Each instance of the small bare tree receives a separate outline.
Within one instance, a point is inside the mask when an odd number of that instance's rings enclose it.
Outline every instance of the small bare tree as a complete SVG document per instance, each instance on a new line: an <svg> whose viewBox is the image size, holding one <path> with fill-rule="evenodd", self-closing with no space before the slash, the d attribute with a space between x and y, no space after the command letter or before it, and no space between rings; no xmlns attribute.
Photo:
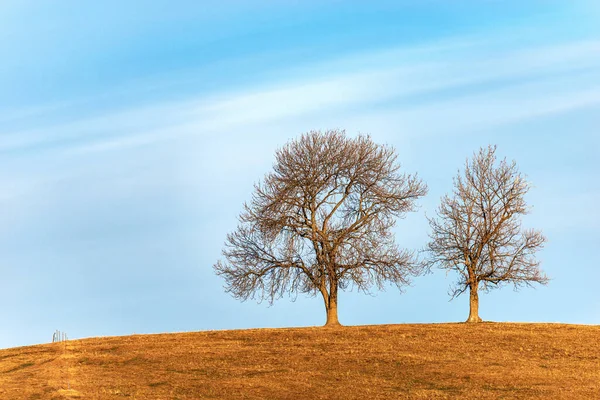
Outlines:
<svg viewBox="0 0 600 400"><path fill-rule="evenodd" d="M437 211L437 218L428 218L432 230L428 247L430 257L430 265L438 265L444 269L459 272L459 280L451 290L452 299L469 289L470 293L470 312L467 322L481 322L478 311L479 303L478 290L481 286L485 290L500 286L504 283L513 283L515 288L534 283L547 284L548 278L540 271L539 262L534 257L534 253L543 247L545 239L540 231L522 229L520 217L528 212L524 197L530 187L524 176L518 172L516 162L508 163L505 159L497 163L495 154L496 146L490 146L475 153L472 161L467 160L464 172L454 179L454 190L452 196L444 196Z"/></svg>
<svg viewBox="0 0 600 400"><path fill-rule="evenodd" d="M400 173L394 148L375 144L368 135L349 139L343 131L315 131L302 135L299 140L292 141L277 151L273 172L267 174L263 182L256 185L251 202L244 207L237 230L228 235L223 253L226 261L219 261L214 265L215 272L226 280L226 291L243 300L250 298L267 299L271 302L287 293L294 296L298 293L322 294L327 315L326 326L339 325L337 310L338 290L352 286L365 293L374 285L382 290L386 282L391 282L400 288L407 283L410 276L419 273L422 268L411 252L397 249L391 229L395 224L395 219L415 210L415 200L427 193L427 187L416 176Z"/></svg>

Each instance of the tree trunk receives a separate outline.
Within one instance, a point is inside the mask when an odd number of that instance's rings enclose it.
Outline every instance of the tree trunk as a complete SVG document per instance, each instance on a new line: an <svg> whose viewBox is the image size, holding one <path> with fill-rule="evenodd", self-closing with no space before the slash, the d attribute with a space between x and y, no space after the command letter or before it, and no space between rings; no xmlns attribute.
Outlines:
<svg viewBox="0 0 600 400"><path fill-rule="evenodd" d="M326 311L327 311L327 318L325 326L329 327L332 326L339 326L341 325L338 318L337 305L337 301L330 301Z"/></svg>
<svg viewBox="0 0 600 400"><path fill-rule="evenodd" d="M469 316L466 322L469 323L473 323L482 322L482 320L479 316L479 312L478 311L479 307L478 288L478 283L470 284L470 311Z"/></svg>
<svg viewBox="0 0 600 400"><path fill-rule="evenodd" d="M338 318L337 305L337 295L338 291L337 282L330 282L329 294L324 288L320 289L324 299L327 317L325 325L326 327L330 327L341 326Z"/></svg>

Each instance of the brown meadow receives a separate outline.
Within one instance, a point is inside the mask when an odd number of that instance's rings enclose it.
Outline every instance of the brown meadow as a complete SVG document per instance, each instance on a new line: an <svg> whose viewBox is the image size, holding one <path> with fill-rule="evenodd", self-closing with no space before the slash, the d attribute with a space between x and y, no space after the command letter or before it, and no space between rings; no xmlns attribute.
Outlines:
<svg viewBox="0 0 600 400"><path fill-rule="evenodd" d="M199 399L203 398L226 399L438 399L465 398L496 399L532 398L555 399L600 399L600 326L544 324L483 323L479 324L442 324L392 325L316 328L263 329L106 337L0 350L0 399Z"/></svg>

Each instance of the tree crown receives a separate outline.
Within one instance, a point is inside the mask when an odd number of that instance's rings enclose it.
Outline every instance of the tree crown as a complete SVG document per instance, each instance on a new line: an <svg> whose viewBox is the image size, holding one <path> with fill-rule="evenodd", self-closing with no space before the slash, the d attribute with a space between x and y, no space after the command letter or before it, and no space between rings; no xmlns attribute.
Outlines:
<svg viewBox="0 0 600 400"><path fill-rule="evenodd" d="M464 171L454 179L454 189L451 196L445 195L442 199L435 218L428 218L432 230L428 247L430 257L430 265L438 265L442 268L459 272L459 280L451 293L453 297L461 294L469 287L482 283L485 290L509 282L514 284L515 288L536 282L545 284L548 280L539 268L539 263L533 255L544 246L545 239L541 232L531 229L522 229L521 216L529 212L524 196L531 188L525 176L519 172L515 162L508 163L505 159L497 161L495 146L490 146L475 153L472 160L467 160Z"/></svg>
<svg viewBox="0 0 600 400"><path fill-rule="evenodd" d="M415 200L426 194L427 188L415 175L401 173L393 147L375 144L367 134L350 139L343 131L333 130L324 132L312 131L287 144L276 152L273 170L255 188L251 201L245 205L236 231L228 235L223 253L226 261L219 261L215 266L216 273L225 278L227 290L237 297L243 299L255 297L272 301L286 293L319 293L331 297L339 287L343 289L351 285L366 292L373 284L381 288L387 280L400 287L408 282L408 276L419 270L411 252L397 249L391 229L397 218L415 209Z"/></svg>

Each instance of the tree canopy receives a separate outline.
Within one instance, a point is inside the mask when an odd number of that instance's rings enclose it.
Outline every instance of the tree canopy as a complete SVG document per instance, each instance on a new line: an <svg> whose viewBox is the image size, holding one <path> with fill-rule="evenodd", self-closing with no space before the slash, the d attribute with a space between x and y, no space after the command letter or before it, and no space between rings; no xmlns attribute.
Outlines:
<svg viewBox="0 0 600 400"><path fill-rule="evenodd" d="M535 253L542 248L546 239L540 231L521 228L521 217L529 212L524 197L531 187L524 175L519 172L515 162L508 163L505 158L497 163L496 146L489 146L474 154L472 161L467 160L464 171L454 179L454 189L452 195L445 195L441 200L436 217L429 219L431 230L428 251L430 255L430 264L458 273L458 280L451 291L452 299L469 289L470 293L470 309L469 322L481 322L478 312L478 288L488 290L511 282L516 288L535 283L547 284L548 279L539 268L540 263L535 257Z"/></svg>
<svg viewBox="0 0 600 400"><path fill-rule="evenodd" d="M228 235L223 252L224 259L217 262L214 267L216 273L225 279L227 291L237 298L244 300L251 298L274 300L288 294L295 296L299 293L322 295L327 313L327 325L339 325L337 312L338 290L354 287L367 293L372 287L383 289L387 281L401 288L409 282L409 278L421 272L422 266L416 259L413 252L397 248L392 230L397 219L416 209L416 200L428 193L426 185L415 175L402 172L394 149L390 146L376 144L367 134L349 138L344 131L333 130L325 132L312 131L276 150L274 167L254 189L251 201L245 204L236 230Z"/></svg>

